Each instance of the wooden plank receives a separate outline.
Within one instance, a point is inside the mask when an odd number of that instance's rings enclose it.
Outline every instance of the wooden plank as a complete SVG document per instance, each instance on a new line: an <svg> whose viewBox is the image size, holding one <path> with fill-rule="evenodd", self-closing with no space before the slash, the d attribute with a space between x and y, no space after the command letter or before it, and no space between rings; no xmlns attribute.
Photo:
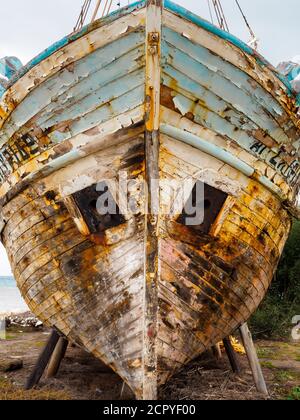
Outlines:
<svg viewBox="0 0 300 420"><path fill-rule="evenodd" d="M40 355L36 364L31 374L26 383L25 388L27 390L34 388L39 382L46 368L58 342L60 337L56 330L52 330L50 337L45 347Z"/></svg>
<svg viewBox="0 0 300 420"><path fill-rule="evenodd" d="M252 372L257 391L267 396L269 395L266 384L263 374L262 370L257 354L255 346L253 342L252 336L247 324L248 323L244 323L239 329L242 339L246 352Z"/></svg>
<svg viewBox="0 0 300 420"><path fill-rule="evenodd" d="M212 347L212 349L213 353L217 360L223 359L222 358L222 354L220 346L220 343L217 343L216 345Z"/></svg>
<svg viewBox="0 0 300 420"><path fill-rule="evenodd" d="M34 67L16 82L13 87L7 90L1 99L0 108L0 127L4 124L5 120L9 117L18 104L22 102L27 95L52 76L59 72L62 69L82 59L90 53L110 44L124 35L130 27L133 31L142 24L144 16L143 10L138 12L129 14L106 25L101 24L99 28L86 34L74 42L69 42L68 44L51 55ZM32 82L36 79L36 83Z"/></svg>
<svg viewBox="0 0 300 420"><path fill-rule="evenodd" d="M224 338L223 343L231 366L234 373L240 375L241 371L240 363L239 362L236 354L231 342L230 337L226 337L228 338Z"/></svg>
<svg viewBox="0 0 300 420"><path fill-rule="evenodd" d="M180 29L181 34L196 44L201 45L224 60L224 63L230 63L237 68L244 72L246 76L250 76L249 81L252 80L259 84L277 100L279 101L284 111L282 120L288 131L291 112L286 96L286 88L276 75L268 67L259 65L254 57L246 54L239 48L189 21L186 20L182 17L170 12L164 12L164 25L176 32ZM296 126L299 126L296 118L293 114L292 118ZM273 108L278 110L278 115L282 114L278 109L278 104ZM274 100L270 95L270 105Z"/></svg>
<svg viewBox="0 0 300 420"><path fill-rule="evenodd" d="M254 122L258 122L260 126L263 130L267 130L276 141L282 143L288 140L288 136L282 129L280 125L275 119L279 115L274 111L274 107L278 109L278 104L266 91L260 87L258 83L250 80L248 76L235 67L227 63L218 56L209 52L209 50L193 43L184 36L168 29L164 29L164 34L163 49L164 57L167 61L174 69L183 62L182 57L189 69L189 77L195 81L200 81L202 86L209 87L209 90L216 93L223 99L227 99L230 104L239 104L239 108ZM198 70L196 73L192 70L198 65ZM208 83L210 78L214 78L214 82ZM176 79L180 80L180 75L175 75ZM253 94L255 89L253 85L256 85L257 91ZM172 60L167 58L171 56Z"/></svg>
<svg viewBox="0 0 300 420"><path fill-rule="evenodd" d="M295 189L293 185L288 186L283 177L278 174L274 175L266 170L271 166L263 162L261 158L257 159L253 161L254 156L233 140L228 140L228 138L223 130L223 124L221 124L221 128L217 135L218 128L214 121L210 127L209 127L199 121L193 121L186 117L191 114L187 112L187 116L183 116L179 113L162 105L161 118L161 123L171 125L196 136L225 150L231 155L239 160L252 167L264 177L266 172L270 176L269 181L274 184L274 189L280 193L281 198L285 197L289 200L293 194ZM262 193L262 198L269 194L269 199L262 199L266 207L266 211L272 215L271 209L273 209L271 201L277 200L277 205L280 204L275 196L271 196L264 186L261 186L255 177L253 179L243 175L240 171L234 169L232 166L226 165L220 175L223 175L223 179L226 177L234 179L235 178L244 189L246 194L250 194L248 190L250 185L252 191L254 184ZM208 159L202 161L203 165L205 161L204 169L209 168L209 162L215 165L221 162L210 155L202 153ZM255 194L258 201L259 201L259 194ZM203 113L207 114L204 108ZM191 159L195 160L191 154ZM271 208L268 210L268 204ZM251 180L249 185L249 178Z"/></svg>
<svg viewBox="0 0 300 420"><path fill-rule="evenodd" d="M68 345L68 340L63 337L60 337L58 342L53 353L47 369L46 378L51 378L56 376L59 370L62 361L66 353L66 352Z"/></svg>

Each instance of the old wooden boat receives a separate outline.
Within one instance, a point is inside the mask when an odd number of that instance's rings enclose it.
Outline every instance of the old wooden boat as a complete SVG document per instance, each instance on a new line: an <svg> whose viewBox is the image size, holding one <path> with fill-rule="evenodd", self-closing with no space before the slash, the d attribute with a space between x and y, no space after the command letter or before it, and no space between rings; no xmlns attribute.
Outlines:
<svg viewBox="0 0 300 420"><path fill-rule="evenodd" d="M115 370L130 386L138 398L156 398L158 386L165 383L178 369L231 333L249 318L261 302L269 286L290 230L292 215L296 215L300 168L299 161L299 126L297 100L288 81L251 48L231 35L167 0L140 1L99 20L55 44L20 70L10 81L0 103L0 155L1 239L7 250L18 286L32 311L49 326L54 326L72 341L82 346ZM187 199L203 209L201 223L191 224L181 200L177 200L183 185L189 184ZM97 202L103 195L115 205L115 213L100 214ZM126 206L115 183L129 187L125 197L136 206ZM198 187L204 195L200 201L195 198Z"/></svg>

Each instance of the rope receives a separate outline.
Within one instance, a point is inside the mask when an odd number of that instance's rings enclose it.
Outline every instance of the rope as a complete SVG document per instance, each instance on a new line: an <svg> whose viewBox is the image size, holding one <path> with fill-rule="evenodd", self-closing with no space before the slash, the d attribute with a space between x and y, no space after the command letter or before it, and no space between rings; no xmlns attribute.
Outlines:
<svg viewBox="0 0 300 420"><path fill-rule="evenodd" d="M258 42L257 38L248 21L242 9L238 0L235 0L236 3L242 16L249 31L252 38L250 42L254 47L256 50L258 47Z"/></svg>
<svg viewBox="0 0 300 420"><path fill-rule="evenodd" d="M91 22L94 22L95 21L100 7L102 2L102 0L97 0L97 1L92 17Z"/></svg>
<svg viewBox="0 0 300 420"><path fill-rule="evenodd" d="M210 16L211 21L214 25L214 20L213 16L212 7L213 6L218 25L222 29L230 33L229 28L222 5L221 0L207 0ZM247 19L245 13L244 13L240 4L239 0L235 0L235 2L240 12L249 31L251 36L251 39L249 43L254 49L258 49L258 40Z"/></svg>
<svg viewBox="0 0 300 420"><path fill-rule="evenodd" d="M209 11L211 22L213 25L214 23L214 21L212 11L210 0L207 0Z"/></svg>
<svg viewBox="0 0 300 420"><path fill-rule="evenodd" d="M110 2L107 13L108 15L110 13L112 6L113 0L110 0Z"/></svg>
<svg viewBox="0 0 300 420"><path fill-rule="evenodd" d="M83 26L86 20L89 11L91 6L92 0L85 0L82 7L81 11L73 31L77 31L80 30ZM103 17L108 14L111 10L113 2L113 0L106 0L104 6L102 14L102 18ZM102 0L97 0L94 10L92 15L91 22L94 22L96 19L100 8L102 4ZM120 6L120 2L119 1L118 6Z"/></svg>
<svg viewBox="0 0 300 420"><path fill-rule="evenodd" d="M109 0L105 0L105 4L103 10L102 17L106 15L106 9L108 5Z"/></svg>
<svg viewBox="0 0 300 420"><path fill-rule="evenodd" d="M108 11L108 15L110 13L112 6L113 0L111 0L110 5ZM129 5L129 2L128 3Z"/></svg>
<svg viewBox="0 0 300 420"><path fill-rule="evenodd" d="M222 4L220 0L218 0L218 3L220 10L223 22L224 22L224 26L227 32L229 32L229 27L226 20L225 14L223 10Z"/></svg>
<svg viewBox="0 0 300 420"><path fill-rule="evenodd" d="M75 26L74 28L74 32L75 32L83 27L84 24L88 13L91 5L91 1L93 0L85 0L83 5L79 16Z"/></svg>
<svg viewBox="0 0 300 420"><path fill-rule="evenodd" d="M214 9L218 24L220 28L229 32L229 28L224 12L221 2L221 0L211 0L213 5ZM211 13L211 9L209 1L208 0L210 11ZM211 14L211 20L212 18L212 12Z"/></svg>
<svg viewBox="0 0 300 420"><path fill-rule="evenodd" d="M113 0L106 0L106 3L104 8L103 11L102 17L105 17L103 16L108 15L111 9Z"/></svg>
<svg viewBox="0 0 300 420"><path fill-rule="evenodd" d="M229 28L222 5L221 0L211 0L207 0L211 21L214 25L213 15L210 1L211 1L214 8L215 14L218 24L220 28L229 32ZM82 28L86 20L88 13L90 9L92 0L85 0L83 5L79 16L73 31L77 31ZM254 32L251 27L240 5L239 0L234 0L243 18L252 38L250 44L254 46L256 50L258 46L258 42ZM106 0L103 10L102 17L103 17L109 13L112 7L113 0ZM92 17L91 22L94 22L96 18L100 8L102 0L97 0L97 1ZM117 5L120 7L120 0Z"/></svg>

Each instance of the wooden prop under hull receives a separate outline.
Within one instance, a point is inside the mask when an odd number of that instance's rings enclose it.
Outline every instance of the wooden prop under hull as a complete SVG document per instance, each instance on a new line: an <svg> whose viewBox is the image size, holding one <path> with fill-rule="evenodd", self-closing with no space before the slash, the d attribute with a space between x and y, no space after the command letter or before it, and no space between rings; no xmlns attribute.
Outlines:
<svg viewBox="0 0 300 420"><path fill-rule="evenodd" d="M7 250L18 285L31 310L48 325L55 328L113 368L133 390L138 398L152 399L157 397L157 391L177 370L244 324L261 302L270 284L291 226L291 212L296 213L295 201L298 191L299 170L297 141L300 137L295 101L288 93L284 84L268 65L237 41L171 3L149 0L122 10L74 35L39 59L15 80L0 102L1 185L0 190L1 210L0 227L2 240ZM191 180L188 199L199 186L203 191L204 221L191 227L179 198L182 185ZM115 205L116 212L106 217L96 212L100 188ZM115 185L128 186L125 203Z"/></svg>

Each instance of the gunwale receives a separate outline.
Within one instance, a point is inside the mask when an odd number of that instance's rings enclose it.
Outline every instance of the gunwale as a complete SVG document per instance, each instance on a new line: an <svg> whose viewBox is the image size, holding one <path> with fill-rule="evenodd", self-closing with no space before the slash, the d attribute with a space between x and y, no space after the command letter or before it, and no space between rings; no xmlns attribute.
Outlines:
<svg viewBox="0 0 300 420"><path fill-rule="evenodd" d="M86 25L80 30L74 33L74 32L62 38L43 51L31 60L18 71L7 83L7 89L8 89L33 68L51 55L67 45L92 31L110 23L136 10L143 8L146 4L146 0L138 0L111 13L107 16L97 20L94 23ZM170 11L204 29L231 43L239 49L252 56L261 64L267 67L282 83L288 90L289 94L292 94L293 90L290 81L276 70L274 66L264 57L244 42L234 35L222 30L203 18L170 0L163 0L163 4L164 8Z"/></svg>

